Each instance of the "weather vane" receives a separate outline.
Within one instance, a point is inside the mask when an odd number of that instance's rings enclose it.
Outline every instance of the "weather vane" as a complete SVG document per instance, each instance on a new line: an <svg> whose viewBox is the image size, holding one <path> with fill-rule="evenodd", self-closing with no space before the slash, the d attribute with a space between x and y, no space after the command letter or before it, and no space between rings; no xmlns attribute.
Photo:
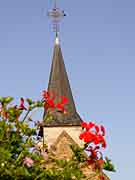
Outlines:
<svg viewBox="0 0 135 180"><path fill-rule="evenodd" d="M52 19L53 25L53 30L56 34L56 36L58 36L59 28L60 21L61 21L64 16L66 16L66 15L64 11L65 10L62 10L57 7L57 3L56 0L54 2L54 8L49 11L48 12L48 16Z"/></svg>

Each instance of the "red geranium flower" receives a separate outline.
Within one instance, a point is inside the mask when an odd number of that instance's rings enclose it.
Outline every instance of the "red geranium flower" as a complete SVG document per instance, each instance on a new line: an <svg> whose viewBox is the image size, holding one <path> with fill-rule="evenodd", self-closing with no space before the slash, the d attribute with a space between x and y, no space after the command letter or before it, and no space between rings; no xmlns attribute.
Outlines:
<svg viewBox="0 0 135 180"><path fill-rule="evenodd" d="M50 98L50 93L49 92L44 90L42 94L43 98L46 99Z"/></svg>
<svg viewBox="0 0 135 180"><path fill-rule="evenodd" d="M106 148L107 145L105 139L103 137L102 142L102 147L105 148Z"/></svg>
<svg viewBox="0 0 135 180"><path fill-rule="evenodd" d="M98 126L96 124L95 126L96 134L100 133L98 132L100 131Z"/></svg>
<svg viewBox="0 0 135 180"><path fill-rule="evenodd" d="M44 102L44 107L47 111L48 108L56 108L65 113L66 111L65 106L68 102L68 99L64 96L61 97L61 101L56 104L55 103L55 99L56 97L54 93L51 93L47 91L43 91L43 94L42 94Z"/></svg>
<svg viewBox="0 0 135 180"><path fill-rule="evenodd" d="M103 126L99 126L91 122L90 123L84 122L81 125L84 129L85 130L82 134L81 132L80 139L83 140L85 141L83 142L90 143L94 143L96 145L101 144L103 148L106 148L106 142L104 137L105 135L105 128Z"/></svg>
<svg viewBox="0 0 135 180"><path fill-rule="evenodd" d="M87 123L88 122L82 122L81 126L87 130L85 131L88 131L95 126L95 124L91 122Z"/></svg>
<svg viewBox="0 0 135 180"><path fill-rule="evenodd" d="M93 139L93 137L91 133L89 132L85 132L84 142L86 142L87 143L92 141Z"/></svg>
<svg viewBox="0 0 135 180"><path fill-rule="evenodd" d="M47 111L48 108L55 108L54 100L53 99L49 99L45 102L44 107Z"/></svg>
<svg viewBox="0 0 135 180"><path fill-rule="evenodd" d="M95 145L98 145L100 142L99 136L95 135L93 142Z"/></svg>
<svg viewBox="0 0 135 180"><path fill-rule="evenodd" d="M55 98L54 94L49 94L51 93L47 91L43 91L43 94L42 95L45 102L44 104L44 108L47 110L49 108L55 108L55 103L54 102Z"/></svg>
<svg viewBox="0 0 135 180"><path fill-rule="evenodd" d="M63 112L64 113L66 113L65 105L68 103L68 99L64 96L61 97L61 102L56 105L56 109L57 108Z"/></svg>
<svg viewBox="0 0 135 180"><path fill-rule="evenodd" d="M81 140L83 139L85 143L89 143L93 141L94 137L94 134L89 131L87 131L82 133L81 133L79 137Z"/></svg>
<svg viewBox="0 0 135 180"><path fill-rule="evenodd" d="M68 101L67 97L63 96L61 98L61 103L65 105L66 103L67 105Z"/></svg>
<svg viewBox="0 0 135 180"><path fill-rule="evenodd" d="M105 129L103 125L101 125L102 136L105 136Z"/></svg>
<svg viewBox="0 0 135 180"><path fill-rule="evenodd" d="M106 148L106 142L103 136L101 135L95 135L94 141L93 141L95 145L100 144L102 144L102 147L105 148Z"/></svg>
<svg viewBox="0 0 135 180"><path fill-rule="evenodd" d="M24 105L24 98L21 97L20 100L19 110L27 110L27 109Z"/></svg>
<svg viewBox="0 0 135 180"><path fill-rule="evenodd" d="M81 133L79 137L81 139L79 140L83 140L85 136L85 133Z"/></svg>
<svg viewBox="0 0 135 180"><path fill-rule="evenodd" d="M56 109L57 107L60 111L65 112L66 112L64 105L60 103L59 102L56 106Z"/></svg>

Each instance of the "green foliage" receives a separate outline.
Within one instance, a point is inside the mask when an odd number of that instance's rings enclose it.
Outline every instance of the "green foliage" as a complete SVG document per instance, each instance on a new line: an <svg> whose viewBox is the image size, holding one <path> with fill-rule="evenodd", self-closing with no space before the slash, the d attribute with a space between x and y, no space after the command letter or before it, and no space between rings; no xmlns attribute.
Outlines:
<svg viewBox="0 0 135 180"><path fill-rule="evenodd" d="M87 158L86 157L85 153L84 152L84 148L82 148L75 146L72 145L70 146L74 154L73 158L77 160L79 162L85 162Z"/></svg>
<svg viewBox="0 0 135 180"><path fill-rule="evenodd" d="M108 171L116 172L114 165L113 165L111 160L106 157L104 163L104 167L102 168Z"/></svg>
<svg viewBox="0 0 135 180"><path fill-rule="evenodd" d="M2 97L0 98L0 102L2 105L9 104L11 101L12 103L13 98L9 96L7 97Z"/></svg>
<svg viewBox="0 0 135 180"><path fill-rule="evenodd" d="M47 162L44 158L40 152L34 154L33 148L35 148L36 141L37 137L37 127L31 128L29 124L28 118L29 114L33 109L43 107L42 101L32 101L31 99L27 99L28 108L23 108L17 105L11 105L13 98L11 97L0 98L0 155L0 180L57 180L67 180L74 179L79 180L83 177L83 174L79 168L78 163L76 159L69 161L63 160L59 161L54 159L53 161L54 165L53 167L48 169L46 168ZM31 166L24 162L26 157L32 160Z"/></svg>
<svg viewBox="0 0 135 180"><path fill-rule="evenodd" d="M57 160L56 163L58 165L59 169L58 171L60 176L61 176L61 179L65 180L74 179L79 180L83 178L84 176L78 165L78 162L76 161L70 160L72 161L62 160Z"/></svg>

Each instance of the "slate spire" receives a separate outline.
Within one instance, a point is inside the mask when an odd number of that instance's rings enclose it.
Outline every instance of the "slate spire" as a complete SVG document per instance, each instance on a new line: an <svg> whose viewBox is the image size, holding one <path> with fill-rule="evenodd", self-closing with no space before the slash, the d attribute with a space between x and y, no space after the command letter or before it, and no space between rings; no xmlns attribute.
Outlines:
<svg viewBox="0 0 135 180"><path fill-rule="evenodd" d="M66 106L67 114L63 114L59 112L49 110L53 116L54 119L52 121L48 122L45 123L45 126L67 126L80 125L81 121L82 121L80 117L76 111L76 109L71 90L69 81L64 62L60 45L60 41L57 33L56 36L54 48L52 63L50 75L48 87L48 91L53 93L56 94L55 103L59 102L59 97L64 96L65 96L68 98L69 102Z"/></svg>
<svg viewBox="0 0 135 180"><path fill-rule="evenodd" d="M82 120L76 111L76 109L71 90L69 81L64 62L60 45L59 36L58 37L59 31L59 24L61 20L65 15L66 17L65 11L57 7L56 1L55 0L54 8L49 11L48 10L48 15L51 19L53 23L53 29L56 34L54 49L52 63L49 81L48 87L48 91L56 95L55 99L55 103L59 103L60 101L59 97L64 96L69 99L67 100L69 101L65 108L67 111L67 113L65 114L61 112L56 109L48 109L47 112L44 113L44 120L46 119L45 116L49 113L52 115L53 119L53 120L45 122L45 126L52 126L50 127L59 126L80 126Z"/></svg>

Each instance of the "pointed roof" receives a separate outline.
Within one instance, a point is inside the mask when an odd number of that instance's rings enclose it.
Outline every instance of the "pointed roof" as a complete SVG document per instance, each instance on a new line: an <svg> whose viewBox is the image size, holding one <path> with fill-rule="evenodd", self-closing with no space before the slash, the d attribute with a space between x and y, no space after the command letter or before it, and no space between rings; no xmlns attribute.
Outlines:
<svg viewBox="0 0 135 180"><path fill-rule="evenodd" d="M75 125L79 126L82 121L80 117L76 111L76 109L71 90L70 85L63 58L59 40L58 36L56 36L54 49L52 63L49 81L48 87L48 91L51 92L52 92L57 95L55 101L56 99L56 103L59 102L59 97L64 96L65 96L68 98L69 102L66 106L67 114L63 114L59 112L53 111L55 110L50 110L52 114L54 119L52 121L48 122L45 123L46 126L70 126Z"/></svg>

